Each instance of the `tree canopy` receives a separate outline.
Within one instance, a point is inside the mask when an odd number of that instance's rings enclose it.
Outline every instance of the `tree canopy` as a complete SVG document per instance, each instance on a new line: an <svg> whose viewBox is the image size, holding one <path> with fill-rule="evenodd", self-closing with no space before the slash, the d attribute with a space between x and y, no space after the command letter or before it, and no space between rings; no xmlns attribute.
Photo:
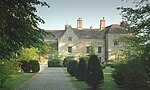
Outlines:
<svg viewBox="0 0 150 90"><path fill-rule="evenodd" d="M129 36L127 36L125 42L126 40L129 46L128 48L130 48L125 52L129 53L127 52L133 52L135 53L131 53L129 54L139 55L146 54L147 51L147 55L150 54L149 52L150 48L150 1L148 0L133 0L133 2L135 5L135 7L119 7L118 9L122 10L121 14L124 19L124 21L128 23L129 25L130 26L125 29L129 31L128 32L132 34L129 38Z"/></svg>
<svg viewBox="0 0 150 90"><path fill-rule="evenodd" d="M123 61L116 65L112 75L114 79L115 82L119 85L123 85L133 89L134 90L137 88L141 90L146 90L150 89L150 0L134 0L133 2L135 5L135 7L121 7L117 8L122 10L122 15L125 21L130 26L125 27L126 29L130 34L130 35L124 38L123 38L128 45L127 49L126 47L123 54L124 56Z"/></svg>
<svg viewBox="0 0 150 90"><path fill-rule="evenodd" d="M42 43L43 35L44 34L45 34L44 30L43 30L40 28L38 26L39 23L44 23L44 22L40 17L36 15L37 10L36 9L36 5L45 6L49 7L49 5L45 2L43 2L39 0L0 0L0 59L6 58L12 56L12 53L16 52L18 50L23 47L30 47L32 46L37 47L39 44L36 43Z"/></svg>

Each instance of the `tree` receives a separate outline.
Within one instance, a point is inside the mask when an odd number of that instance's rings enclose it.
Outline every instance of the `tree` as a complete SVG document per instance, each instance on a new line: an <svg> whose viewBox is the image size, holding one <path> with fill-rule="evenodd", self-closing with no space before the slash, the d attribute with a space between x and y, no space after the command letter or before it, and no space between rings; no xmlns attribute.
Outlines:
<svg viewBox="0 0 150 90"><path fill-rule="evenodd" d="M47 53L54 51L52 50L56 50L55 47L56 47L55 44L51 43L48 43L44 42L43 44L38 47L38 51L40 51L38 53L43 56L49 54Z"/></svg>
<svg viewBox="0 0 150 90"><path fill-rule="evenodd" d="M127 22L126 21L122 21L121 23L120 21L120 26L124 28L128 28L129 26Z"/></svg>
<svg viewBox="0 0 150 90"><path fill-rule="evenodd" d="M0 3L0 59L7 58L11 57L13 54L11 54L15 52L18 50L23 47L32 47L30 46L38 47L41 42L42 44L43 34L45 34L44 30L40 29L38 26L39 23L44 23L44 21L38 16L36 14L37 11L35 6L38 5L42 6L46 6L49 7L49 6L46 2L42 2L39 0L1 0Z"/></svg>
<svg viewBox="0 0 150 90"><path fill-rule="evenodd" d="M78 80L80 81L84 81L86 76L86 60L85 62L84 58L80 58L79 61L79 63L77 67L76 75L75 75Z"/></svg>
<svg viewBox="0 0 150 90"><path fill-rule="evenodd" d="M67 65L67 70L70 74L71 76L75 76L76 74L77 67L78 63L76 60L70 60L68 66Z"/></svg>
<svg viewBox="0 0 150 90"><path fill-rule="evenodd" d="M127 67L131 67L130 69L126 69L128 73L128 74L123 75L126 76L126 81L131 81L127 83L128 87L145 87L150 88L150 65L149 67L150 59L149 61L150 55L150 1L148 0L135 0L132 2L136 5L135 6L134 8L128 7L129 8L123 7L119 7L118 9L122 10L122 17L123 17L125 22L127 22L129 26L125 28L130 34L130 35L124 38L124 42L128 44L127 48L124 49L123 54L123 60L127 60L127 62L125 66ZM132 66L136 66L135 65L137 66L133 68ZM138 78L138 83L134 81L137 81ZM121 67L124 68L126 68L125 67ZM135 83L137 84L134 84ZM138 86L135 86L136 85Z"/></svg>
<svg viewBox="0 0 150 90"><path fill-rule="evenodd" d="M124 22L128 23L128 25L130 26L126 27L126 29L131 35L127 37L126 37L124 41L127 43L128 43L128 48L130 49L126 49L126 52L128 52L133 55L133 54L136 55L140 55L144 54L145 50L145 48L147 48L147 52L149 52L150 52L150 50L148 46L150 45L150 22L149 24L150 20L150 1L148 0L134 0L135 5L136 4L135 8L133 8L127 7L129 8L124 7L120 7L117 9L122 10L122 17L124 18ZM146 53L148 54L150 53Z"/></svg>
<svg viewBox="0 0 150 90"><path fill-rule="evenodd" d="M91 85L93 89L91 90L97 90L98 86L103 83L104 78L102 69L100 64L100 60L99 62L97 55L90 55L89 61L88 62L87 71L86 76L87 74L86 78L86 82L90 87Z"/></svg>

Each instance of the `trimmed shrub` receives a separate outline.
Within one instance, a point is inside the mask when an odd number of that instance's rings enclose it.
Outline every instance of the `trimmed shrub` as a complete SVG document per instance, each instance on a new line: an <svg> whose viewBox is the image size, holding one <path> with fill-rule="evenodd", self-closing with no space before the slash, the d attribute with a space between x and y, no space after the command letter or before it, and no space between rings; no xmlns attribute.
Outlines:
<svg viewBox="0 0 150 90"><path fill-rule="evenodd" d="M116 64L117 63L114 63L110 64L106 64L106 66L108 66L112 68L115 68Z"/></svg>
<svg viewBox="0 0 150 90"><path fill-rule="evenodd" d="M40 68L40 66L38 60L31 60L29 61L30 65L30 72L31 70L34 74L35 73L39 72Z"/></svg>
<svg viewBox="0 0 150 90"><path fill-rule="evenodd" d="M63 62L63 66L66 67L68 66L70 59L68 58L64 58Z"/></svg>
<svg viewBox="0 0 150 90"><path fill-rule="evenodd" d="M48 62L48 67L61 67L62 66L61 61L60 59L53 59L49 61Z"/></svg>
<svg viewBox="0 0 150 90"><path fill-rule="evenodd" d="M136 89L145 90L149 90L150 88L150 77L149 73L147 73L144 67L145 67L145 65L141 63L143 62L142 58L137 57L133 57L135 58L131 58L133 59L128 61L124 64L118 64L113 72L112 76L114 79L115 83L119 85L120 86L125 86L133 90L138 90Z"/></svg>
<svg viewBox="0 0 150 90"><path fill-rule="evenodd" d="M98 59L97 55L90 55L90 57L88 63L86 75L86 83L93 88L92 89L92 90L96 90L99 86L100 84L101 86L104 82L104 78L103 73L100 63L100 61Z"/></svg>
<svg viewBox="0 0 150 90"><path fill-rule="evenodd" d="M31 72L35 73L39 71L40 70L40 66L38 61L36 60L30 60L29 62L25 60L21 61L22 64L21 65L22 72L23 71L26 73L30 73Z"/></svg>
<svg viewBox="0 0 150 90"><path fill-rule="evenodd" d="M122 62L123 63L121 63L117 65L116 65L115 69L112 73L112 77L114 78L114 81L117 85L122 86L126 84L125 80L125 76L126 64Z"/></svg>
<svg viewBox="0 0 150 90"><path fill-rule="evenodd" d="M26 72L24 73L29 73L30 71L30 63L28 61L24 60L20 62L22 63L21 66L22 71Z"/></svg>
<svg viewBox="0 0 150 90"><path fill-rule="evenodd" d="M67 65L67 70L70 74L71 76L75 76L77 68L78 62L75 60L70 60L68 66Z"/></svg>
<svg viewBox="0 0 150 90"><path fill-rule="evenodd" d="M101 68L104 69L106 68L106 64L104 62L102 65L101 63Z"/></svg>
<svg viewBox="0 0 150 90"><path fill-rule="evenodd" d="M76 74L76 78L80 81L84 81L85 80L86 70L86 60L85 62L84 58L80 58L79 61L79 65L78 63Z"/></svg>

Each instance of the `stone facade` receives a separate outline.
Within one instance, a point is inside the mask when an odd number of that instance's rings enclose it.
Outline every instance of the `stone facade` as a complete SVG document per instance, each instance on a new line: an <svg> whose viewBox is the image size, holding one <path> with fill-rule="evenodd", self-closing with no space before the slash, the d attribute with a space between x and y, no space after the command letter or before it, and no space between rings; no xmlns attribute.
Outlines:
<svg viewBox="0 0 150 90"><path fill-rule="evenodd" d="M54 41L58 43L58 54L61 56L63 56L63 58L70 57L77 60L80 56L84 56L89 55L88 49L90 48L88 47L93 47L95 54L97 54L103 63L103 61L107 61L118 60L116 59L120 57L117 55L121 53L121 51L119 49L123 47L125 45L115 40L117 39L117 38L127 34L122 28L120 25L114 24L111 25L104 28L105 22L104 18L103 17L103 22L101 21L103 24L102 30L101 28L94 29L92 28L85 28L87 29L82 28L82 25L78 25L76 25L81 27L79 28L73 28L69 25L65 25L65 30L47 30L47 32L51 32L52 34L52 36L49 35L45 37L45 41ZM81 19L80 17L80 21L83 21ZM77 23L79 20L78 18ZM80 24L83 23L81 22L80 22ZM79 24L78 22L77 24Z"/></svg>

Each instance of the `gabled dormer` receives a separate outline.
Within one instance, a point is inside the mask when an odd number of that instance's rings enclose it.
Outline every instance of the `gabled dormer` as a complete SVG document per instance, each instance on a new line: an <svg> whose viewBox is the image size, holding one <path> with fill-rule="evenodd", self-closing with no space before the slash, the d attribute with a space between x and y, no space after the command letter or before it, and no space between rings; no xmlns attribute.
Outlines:
<svg viewBox="0 0 150 90"><path fill-rule="evenodd" d="M75 42L79 39L78 38L73 29L70 25L66 24L68 25L65 25L65 30L63 34L60 39L61 41L70 43L71 42Z"/></svg>

